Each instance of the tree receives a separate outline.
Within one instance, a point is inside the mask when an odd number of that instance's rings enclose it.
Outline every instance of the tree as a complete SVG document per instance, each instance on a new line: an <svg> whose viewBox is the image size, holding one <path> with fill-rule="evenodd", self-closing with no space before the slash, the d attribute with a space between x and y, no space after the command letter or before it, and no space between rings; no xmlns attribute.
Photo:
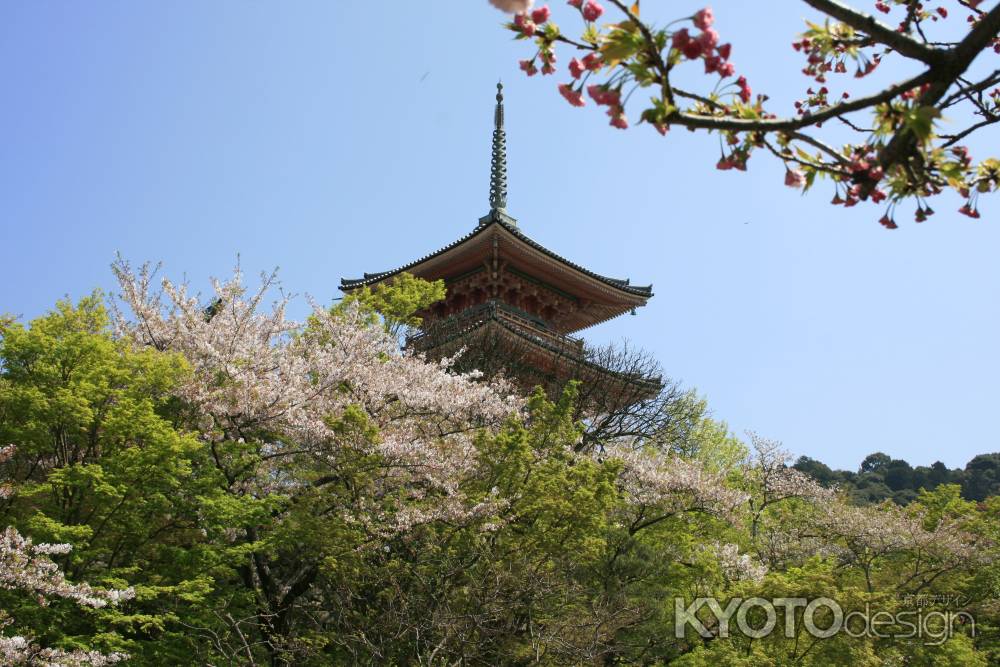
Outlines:
<svg viewBox="0 0 1000 667"><path fill-rule="evenodd" d="M983 501L989 496L997 495L1000 491L1000 453L978 455L968 462L965 468L965 479L962 486L964 496L970 500Z"/></svg>
<svg viewBox="0 0 1000 667"><path fill-rule="evenodd" d="M937 460L931 467L928 476L928 480L932 488L941 484L950 483L952 482L952 474L945 464Z"/></svg>
<svg viewBox="0 0 1000 667"><path fill-rule="evenodd" d="M724 474L657 448L616 441L601 447L579 447L586 427L575 420L576 385L569 385L557 405L537 394L522 415L523 399L507 395L503 382L486 382L399 350L396 339L359 302L332 309L315 306L306 325L285 321L281 301L270 314L259 311L272 278L264 275L261 288L249 294L238 276L216 285L212 317L184 288L163 280L161 293L154 291L149 267L135 271L121 261L115 267L131 317L118 313L118 327L134 347L183 355L192 369L174 390L183 424L194 431L210 456L225 496L204 508L210 525L229 524L224 534L213 537L226 568L218 568L216 587L233 593L208 600L221 623L193 629L229 660L308 661L320 655L407 662L444 655L457 659L481 645L482 662L541 646L565 655L565 663L605 650L616 629L635 622L629 611L608 601L591 610L590 631L570 640L594 587L581 570L591 553L596 567L607 555L605 531L612 527L629 546L643 535L689 525L682 515L730 517L744 495L726 486ZM720 434L703 427L705 449L732 449ZM531 639L540 630L549 640Z"/></svg>
<svg viewBox="0 0 1000 667"><path fill-rule="evenodd" d="M428 281L420 279L407 272L403 272L388 281L380 283L374 287L363 286L348 293L337 308L344 309L356 303L364 310L381 316L387 330L393 337L398 337L421 326L422 320L416 313L424 310L432 304L443 299L446 292L444 280Z"/></svg>
<svg viewBox="0 0 1000 667"><path fill-rule="evenodd" d="M23 537L15 528L8 526L0 536L0 590L5 592L3 596L4 607L0 612L0 627L10 626L18 620L11 612L48 605L51 599L64 599L84 608L98 609L134 598L133 589L111 590L93 587L86 583L70 583L53 560L54 556L68 554L73 548L68 544L33 543L31 539ZM0 639L0 657L5 665L91 665L96 667L120 662L128 658L127 654L117 652L103 653L97 650L42 647L26 636L1 634ZM0 499L10 499L16 492L16 486L4 475L4 483L0 487ZM0 465L6 464L16 451L14 446L0 447Z"/></svg>
<svg viewBox="0 0 1000 667"><path fill-rule="evenodd" d="M867 456L860 465L859 472L863 474L869 474L882 473L892 460L888 455L881 452L877 452Z"/></svg>
<svg viewBox="0 0 1000 667"><path fill-rule="evenodd" d="M747 75L737 76L731 57L734 47L715 31L713 10L707 7L685 18L644 7L657 15L640 14L638 1L608 0L618 17L612 23L598 0L569 0L584 25L578 37L569 37L552 20L548 5L531 11L532 0L491 0L492 4L516 15L507 26L520 39L534 41L535 53L520 63L527 75L556 73L556 45L566 45L580 55L568 61L569 81L559 85L559 92L572 106L586 106L585 92L597 106L607 106L611 126L627 129L626 105L640 106L639 119L665 136L672 126L720 134L724 147L717 168L745 170L751 154L761 149L785 163L785 185L809 190L818 178L830 178L835 194L831 203L851 207L864 200L877 205L887 201L880 223L891 230L897 227L894 213L899 202L914 201L917 223L934 213L926 201L949 187L967 200L959 212L978 219L978 196L1000 187L1000 161L990 156L975 163L963 141L1000 118L1000 69L987 73L972 62L1000 52L1000 5L982 10L982 0L954 0L949 6L931 7L917 0L877 0L874 7L897 23L892 25L834 0L802 0L823 18L806 24L808 29L791 45L804 60L802 72L811 81L793 115L781 116L769 109L767 95L753 95ZM910 74L875 91L844 85L841 93L830 90L841 74L863 79L889 60L901 61ZM702 91L680 86L678 71L701 66L711 79ZM833 145L845 127L852 136L841 149ZM968 28L963 32L955 25L968 16ZM652 96L632 95L639 88L648 89ZM954 123L945 131L944 116Z"/></svg>
<svg viewBox="0 0 1000 667"><path fill-rule="evenodd" d="M132 318L119 311L117 325L133 346L183 355L192 371L174 391L186 411L185 427L195 430L219 477L225 498L209 510L230 524L223 555L243 592L236 605L215 609L233 643L224 649L231 659L250 658L260 651L274 664L308 656L328 641L323 600L314 596L333 562L351 563L390 538L438 520L461 524L493 511L492 499L473 498L460 484L475 469L474 438L479 428L495 428L523 405L501 382L483 383L400 351L396 339L357 301L332 310L315 304L307 324L287 320L284 315L287 298L265 313L260 307L275 278L265 274L256 292L247 292L238 269L229 282L215 282L215 314L208 318L197 297L188 294L186 287L164 280L160 291L153 289L153 271L148 265L135 272L121 259L113 267ZM205 636L218 636L219 629L204 628Z"/></svg>
<svg viewBox="0 0 1000 667"><path fill-rule="evenodd" d="M798 470L808 475L825 486L829 486L834 482L835 476L833 471L825 464L819 461L806 456L800 456L796 461L793 467Z"/></svg>
<svg viewBox="0 0 1000 667"><path fill-rule="evenodd" d="M883 472L886 485L894 491L899 491L905 489L912 488L914 480L914 473L913 469L907 461L899 459L892 459L884 468Z"/></svg>
<svg viewBox="0 0 1000 667"><path fill-rule="evenodd" d="M50 312L25 325L10 321L0 332L0 441L18 444L4 466L5 476L18 491L0 507L0 516L20 532L39 542L67 544L57 559L68 576L118 588L130 583L137 596L125 609L104 608L98 613L85 613L67 604L52 604L42 609L15 601L0 605L14 613L21 625L44 645L131 654L133 662L155 657L167 662L191 655L186 635L171 623L180 618L192 623L192 608L212 586L211 570L217 563L208 549L206 536L223 532L207 521L219 481L199 440L174 428L177 405L172 392L188 374L188 365L181 355L134 349L127 341L115 337L101 294L95 293L74 304L63 300Z"/></svg>

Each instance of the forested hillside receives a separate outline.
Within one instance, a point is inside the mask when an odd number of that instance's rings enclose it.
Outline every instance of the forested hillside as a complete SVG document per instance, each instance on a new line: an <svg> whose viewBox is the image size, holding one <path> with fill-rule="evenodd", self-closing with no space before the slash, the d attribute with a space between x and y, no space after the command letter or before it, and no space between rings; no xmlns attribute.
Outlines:
<svg viewBox="0 0 1000 667"><path fill-rule="evenodd" d="M877 503L890 499L898 504L906 504L916 499L921 489L933 490L944 484L958 485L961 489L961 497L971 501L983 501L1000 493L1000 453L978 454L962 468L950 469L938 460L930 466L913 466L905 460L892 458L884 453L876 452L864 458L857 472L832 469L820 461L803 456L796 460L794 467L807 474L826 486L837 486L848 492L853 501L862 504Z"/></svg>

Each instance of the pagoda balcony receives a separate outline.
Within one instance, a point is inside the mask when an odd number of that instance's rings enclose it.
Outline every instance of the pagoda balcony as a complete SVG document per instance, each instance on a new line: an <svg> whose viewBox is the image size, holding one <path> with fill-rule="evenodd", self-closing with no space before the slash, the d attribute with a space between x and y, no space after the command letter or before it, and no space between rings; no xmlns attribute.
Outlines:
<svg viewBox="0 0 1000 667"><path fill-rule="evenodd" d="M522 335L526 335L542 346L553 352L575 358L582 358L584 353L584 340L557 333L549 329L543 320L527 312L497 300L492 299L484 303L466 309L455 315L425 322L424 330L406 338L406 347L416 350L426 350L453 339L492 321L514 328Z"/></svg>

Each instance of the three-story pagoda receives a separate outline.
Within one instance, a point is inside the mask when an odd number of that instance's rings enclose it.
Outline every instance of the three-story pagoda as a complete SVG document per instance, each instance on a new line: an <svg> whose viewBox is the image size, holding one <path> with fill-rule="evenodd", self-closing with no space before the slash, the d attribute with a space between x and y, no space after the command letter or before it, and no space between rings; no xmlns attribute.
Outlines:
<svg viewBox="0 0 1000 667"><path fill-rule="evenodd" d="M660 388L659 378L639 377L606 369L589 358L582 340L569 335L641 307L653 296L652 286L633 286L629 280L606 277L574 263L534 241L519 230L516 220L507 213L507 174L502 85L498 84L494 120L489 213L481 218L473 231L439 250L396 269L366 274L360 279L342 279L340 289L344 292L389 281L404 271L426 280L444 280L447 297L418 315L423 319L422 332L408 339L407 345L437 359L463 349L485 373L503 372L528 387L540 384L548 388L562 386L568 378L601 382L634 401L655 394Z"/></svg>

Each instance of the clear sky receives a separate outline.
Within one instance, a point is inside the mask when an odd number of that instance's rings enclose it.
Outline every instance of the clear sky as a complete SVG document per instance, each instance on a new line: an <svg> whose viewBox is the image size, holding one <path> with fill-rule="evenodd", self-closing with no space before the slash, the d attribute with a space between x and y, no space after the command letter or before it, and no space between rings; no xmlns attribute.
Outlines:
<svg viewBox="0 0 1000 667"><path fill-rule="evenodd" d="M955 468L978 453L1000 450L994 428L1000 385L997 247L999 202L984 198L979 222L961 217L956 197L938 198L931 221L886 232L875 222L882 212L867 204L848 211L828 205L832 192L823 189L805 197L781 185L783 168L762 154L752 158L750 173L716 172L717 139L676 130L664 139L647 127L615 131L595 109L572 109L555 92L557 77L525 79L516 68L527 49L498 27L503 17L483 0L421 2L301 1L59 2L36 0L0 4L0 310L35 318L62 297L114 286L108 266L117 250L134 262L163 261L165 274L204 285L208 276L227 276L238 255L248 274L279 267L285 289L330 301L340 278L399 266L468 233L488 208L488 171L494 85L499 76L505 81L510 177L509 211L536 241L598 272L654 285L656 295L645 309L586 332L594 344L626 338L656 354L668 374L707 396L716 416L738 433L751 429L837 467L855 468L865 455L877 449L922 465L938 459ZM790 45L808 8L791 0L765 4L730 0L715 3L717 26L739 70L783 112L808 84ZM999 145L994 139L971 144L976 158ZM293 313L302 317L307 307L300 297ZM569 19L559 1L554 18Z"/></svg>

